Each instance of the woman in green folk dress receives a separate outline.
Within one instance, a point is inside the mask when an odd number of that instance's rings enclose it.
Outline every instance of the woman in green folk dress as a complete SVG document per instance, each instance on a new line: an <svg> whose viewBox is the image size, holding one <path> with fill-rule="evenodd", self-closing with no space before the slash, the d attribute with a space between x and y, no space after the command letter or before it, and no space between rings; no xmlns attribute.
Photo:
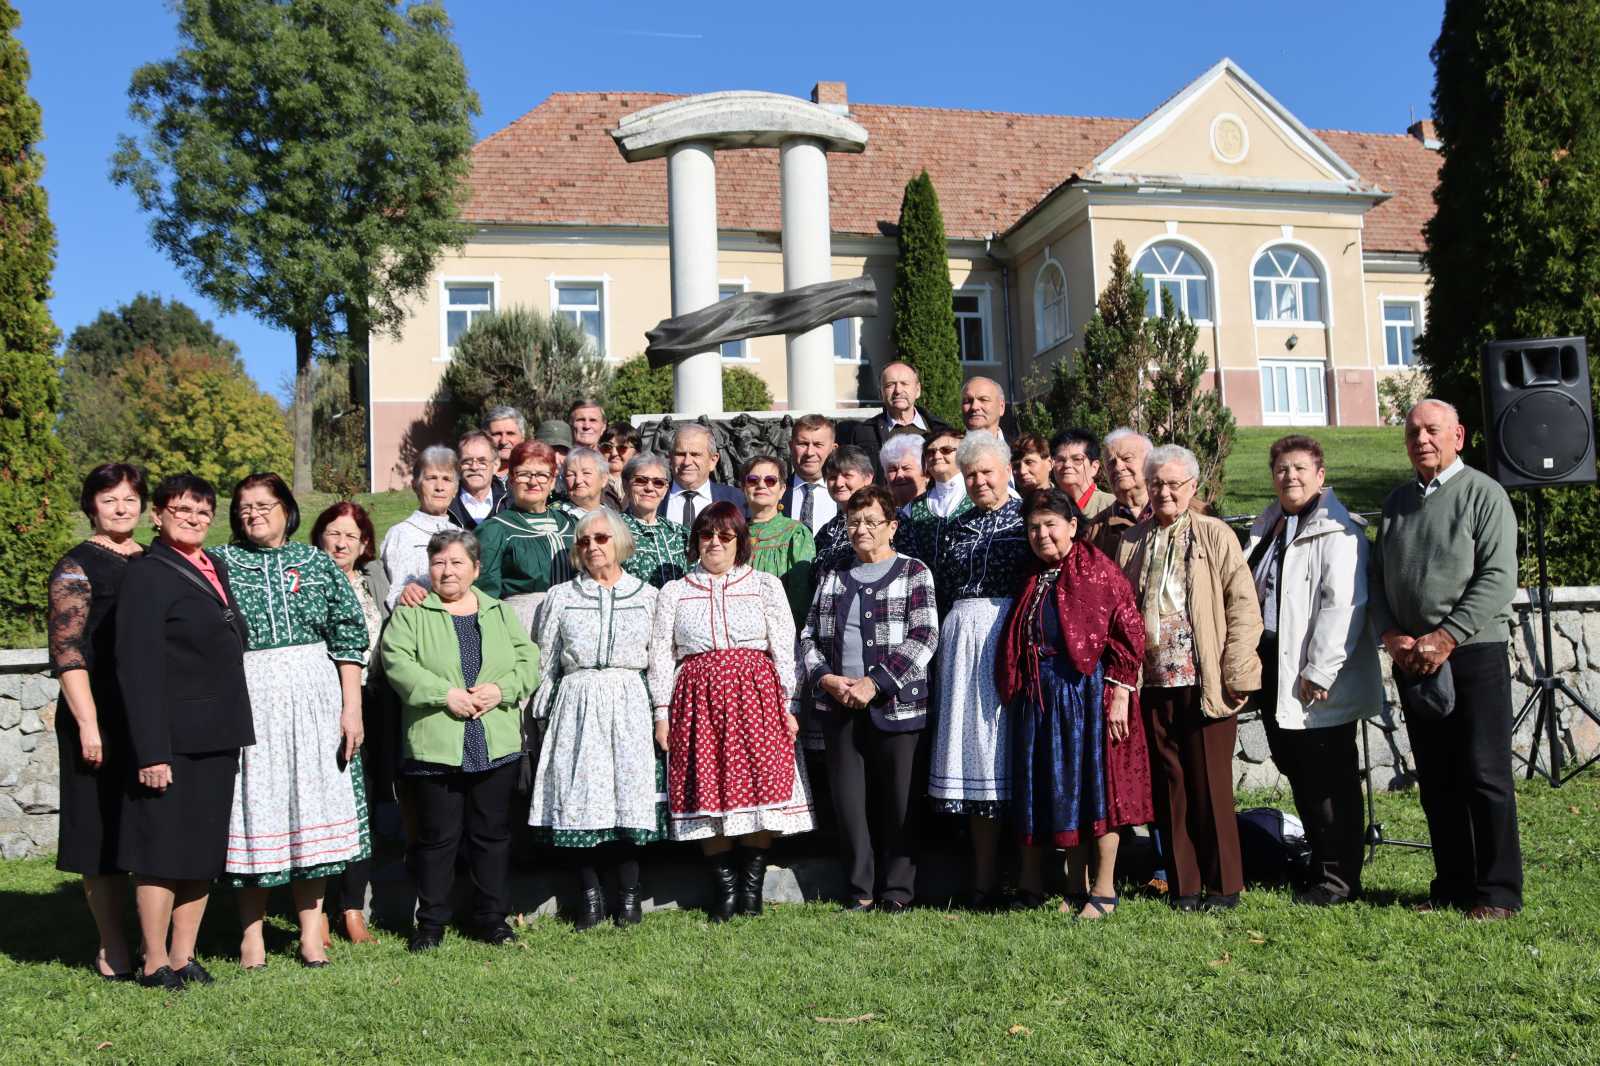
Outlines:
<svg viewBox="0 0 1600 1066"><path fill-rule="evenodd" d="M365 617L350 583L329 556L309 543L288 541L299 525L298 506L284 481L276 473L252 474L235 487L229 512L234 542L211 553L227 564L232 589L250 633L244 663L257 743L243 750L230 821L227 871L234 879L243 929L241 964L248 970L266 966L263 926L269 888L290 884L300 927L300 960L308 967L326 967L326 925L322 911L325 880L371 854L359 751L363 738L361 676L369 640Z"/></svg>
<svg viewBox="0 0 1600 1066"><path fill-rule="evenodd" d="M667 459L658 453L641 452L628 459L621 474L627 503L621 519L634 540L634 551L622 565L625 571L657 589L687 574L687 531L683 526L660 515L660 505L671 484L671 471Z"/></svg>
<svg viewBox="0 0 1600 1066"><path fill-rule="evenodd" d="M740 481L747 498L750 518L748 524L752 545L751 567L778 577L783 584L797 627L803 624L810 606L812 587L812 562L817 554L813 535L802 522L778 513L787 476L781 460L769 455L759 455L746 462Z"/></svg>
<svg viewBox="0 0 1600 1066"><path fill-rule="evenodd" d="M484 521L475 532L480 546L482 566L475 586L510 606L532 635L536 611L550 588L573 577L569 556L577 520L549 502L559 463L552 447L537 441L524 441L514 448L509 459L510 507Z"/></svg>

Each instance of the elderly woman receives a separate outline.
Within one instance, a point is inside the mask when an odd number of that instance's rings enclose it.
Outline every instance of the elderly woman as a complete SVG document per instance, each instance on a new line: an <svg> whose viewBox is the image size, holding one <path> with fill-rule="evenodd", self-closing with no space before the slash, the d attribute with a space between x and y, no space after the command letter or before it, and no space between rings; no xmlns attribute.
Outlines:
<svg viewBox="0 0 1600 1066"><path fill-rule="evenodd" d="M748 527L752 545L751 565L754 569L778 577L785 587L797 627L802 622L811 603L812 585L812 562L816 555L816 545L811 533L803 523L779 513L786 477L783 463L773 455L758 455L747 462L739 477L748 502Z"/></svg>
<svg viewBox="0 0 1600 1066"><path fill-rule="evenodd" d="M115 620L119 591L130 562L144 554L132 537L149 499L145 479L139 469L123 462L97 465L84 480L79 503L90 524L91 535L64 554L49 577L48 622L50 666L61 687L55 718L60 764L60 788L57 870L81 875L86 901L99 933L99 947L92 966L104 980L131 980L133 958L125 938L122 917L128 880L116 860L124 781L129 772L122 697L116 676Z"/></svg>
<svg viewBox="0 0 1600 1066"><path fill-rule="evenodd" d="M314 521L309 539L335 562L360 604L368 639L368 651L361 677L364 739L360 759L363 775L362 790L369 799L389 791L395 761L388 740L391 733L390 690L383 680L377 649L383 624L389 615L387 576L374 554L375 532L367 511L351 501L340 501L325 509ZM328 910L340 916L339 928L352 943L376 942L365 922L366 898L371 878L371 858L352 860L329 886Z"/></svg>
<svg viewBox="0 0 1600 1066"><path fill-rule="evenodd" d="M856 563L824 574L800 638L800 655L826 739L827 765L848 879L847 910L859 912L878 906L893 913L905 909L915 897L917 815L922 805L913 797L926 771L925 729L929 702L928 669L937 646L938 626L933 577L926 565L893 550L897 521L893 498L881 486L858 489L844 507ZM885 861L880 888L875 858L881 851Z"/></svg>
<svg viewBox="0 0 1600 1066"><path fill-rule="evenodd" d="M973 906L983 910L999 904L996 856L1000 823L1011 797L1010 727L1003 714L1005 701L997 686L996 659L1006 620L1030 556L1018 500L1009 495L1009 449L999 436L982 430L967 433L956 456L972 507L955 517L942 529L935 573L940 608L947 613L942 625L936 691L940 692L932 745L929 792L937 812L968 815L973 849Z"/></svg>
<svg viewBox="0 0 1600 1066"><path fill-rule="evenodd" d="M511 505L484 522L475 533L483 562L476 584L491 597L502 597L523 621L526 631L531 635L537 610L550 588L571 578L570 554L575 518L549 502L559 463L552 447L537 441L526 441L513 448L510 461Z"/></svg>
<svg viewBox="0 0 1600 1066"><path fill-rule="evenodd" d="M342 873L348 862L369 857L370 845L359 749L364 735L361 680L369 643L366 622L352 585L327 554L307 543L289 541L301 521L298 506L287 485L273 472L246 476L234 489L230 514L233 542L211 553L229 566L233 588L250 635L244 662L257 742L244 753L231 819L228 871L234 878L242 927L241 964L249 970L267 965L263 928L269 888L290 885L300 926L300 962L311 968L326 967L326 925L322 915L325 878Z"/></svg>
<svg viewBox="0 0 1600 1066"><path fill-rule="evenodd" d="M884 472L885 482L891 493L897 510L911 506L927 489L928 481L923 465L924 438L920 433L913 431L891 433L880 450L879 460Z"/></svg>
<svg viewBox="0 0 1600 1066"><path fill-rule="evenodd" d="M456 525L448 513L457 496L458 470L456 453L448 447L438 445L423 449L416 462L412 485L419 506L409 516L389 529L378 551L390 585L385 607L391 610L397 603L412 606L421 602L429 590L426 545L432 536Z"/></svg>
<svg viewBox="0 0 1600 1066"><path fill-rule="evenodd" d="M1246 551L1261 608L1264 630L1258 651L1263 673L1258 702L1272 759L1288 780L1312 850L1311 880L1295 898L1297 902L1325 907L1358 898L1364 836L1355 725L1382 708L1382 683L1376 639L1366 614L1368 543L1362 527L1325 483L1324 456L1317 440L1291 434L1271 446L1270 466L1278 500L1255 521Z"/></svg>
<svg viewBox="0 0 1600 1066"><path fill-rule="evenodd" d="M629 421L616 421L608 425L599 440L597 449L607 461L607 483L603 498L605 504L621 515L626 509L627 490L624 475L626 465L641 449L641 436Z"/></svg>
<svg viewBox="0 0 1600 1066"><path fill-rule="evenodd" d="M964 435L958 431L945 428L934 431L923 444L922 457L927 478L925 491L909 504L902 507L896 544L897 550L922 561L937 573L940 535L947 524L973 506L965 491L965 484L955 458Z"/></svg>
<svg viewBox="0 0 1600 1066"><path fill-rule="evenodd" d="M562 474L566 498L561 505L575 520L605 505L604 496L608 481L608 461L599 451L585 447L576 447L569 452L562 467Z"/></svg>
<svg viewBox="0 0 1600 1066"><path fill-rule="evenodd" d="M413 953L438 948L452 916L451 900L457 853L464 841L474 896L470 935L496 946L516 939L505 920L509 911L508 874L512 799L523 745L519 709L538 683L539 655L518 615L508 605L472 586L479 577L479 545L473 533L451 529L435 536L428 547L432 591L420 606L398 610L387 625L382 643L382 667L402 706L403 772L409 779L419 825L409 858L418 898L415 929L407 945Z"/></svg>
<svg viewBox="0 0 1600 1066"><path fill-rule="evenodd" d="M1118 905L1114 879L1120 827L1149 823L1152 817L1148 754L1137 707L1130 708L1145 647L1143 626L1131 588L1116 563L1085 541L1086 521L1069 494L1053 488L1036 490L1023 499L1028 542L1037 562L1013 607L998 660L998 683L1011 717L1014 775L1012 805L1023 850L1018 905L1033 908L1043 904L1042 849L1067 848L1068 896L1061 909L1085 920L1103 917ZM1093 852L1093 881L1086 897L1080 895Z"/></svg>
<svg viewBox="0 0 1600 1066"><path fill-rule="evenodd" d="M734 503L718 500L696 515L689 543L690 574L667 584L659 593L653 625L649 688L654 705L656 741L668 750L668 791L671 835L674 840L698 840L712 864L714 898L708 914L713 922L762 913L766 850L773 836L806 832L814 827L807 784L794 742L799 724L789 708L795 685L795 632L788 602L779 579L750 567L751 542L743 515ZM734 842L742 846L735 862Z"/></svg>
<svg viewBox="0 0 1600 1066"><path fill-rule="evenodd" d="M813 573L818 581L825 570L852 565L854 554L845 524L846 518L845 507L854 492L874 482L875 472L869 454L856 445L846 445L836 449L823 464L823 476L830 496L838 507L837 514L815 533L816 557Z"/></svg>
<svg viewBox="0 0 1600 1066"><path fill-rule="evenodd" d="M539 759L528 822L557 847L582 849L582 902L574 923L581 932L601 924L607 915L600 868L602 861L615 869L619 889L614 920L620 927L640 922L639 866L634 847L665 838L665 770L655 751L652 704L643 677L653 658L651 638L657 590L622 568L633 551L633 539L618 515L604 507L580 519L571 560L579 576L552 589L542 614L538 641L545 672L532 704L530 714L549 723Z"/></svg>
<svg viewBox="0 0 1600 1066"><path fill-rule="evenodd" d="M671 484L671 473L667 458L655 453L644 452L636 455L625 465L623 475L626 492L627 509L621 517L633 540L633 553L623 564L626 571L658 589L670 581L682 577L688 570L686 528L661 516L661 504Z"/></svg>
<svg viewBox="0 0 1600 1066"><path fill-rule="evenodd" d="M126 710L129 776L115 865L134 874L144 960L138 983L169 990L213 981L193 955L212 880L223 874L230 846L230 815L242 749L255 743L245 665L247 635L244 615L233 595L227 563L207 556L202 547L215 510L216 492L208 482L187 473L165 478L153 492L157 538L145 555L130 565L120 588L116 619L116 670Z"/></svg>
<svg viewBox="0 0 1600 1066"><path fill-rule="evenodd" d="M1237 733L1236 714L1261 683L1261 667L1256 652L1262 633L1261 614L1251 574L1233 531L1223 521L1191 511L1198 475L1198 461L1187 448L1166 444L1149 452L1144 472L1153 513L1121 535L1118 560L1139 598L1146 638L1141 697L1152 747L1154 804L1167 832L1173 906L1181 910L1226 909L1236 906L1243 882L1232 782L1232 765Z"/></svg>
<svg viewBox="0 0 1600 1066"><path fill-rule="evenodd" d="M1039 489L1051 487L1052 464L1048 442L1039 434L1027 433L1018 437L1012 452L1012 469L1015 488L1022 498Z"/></svg>

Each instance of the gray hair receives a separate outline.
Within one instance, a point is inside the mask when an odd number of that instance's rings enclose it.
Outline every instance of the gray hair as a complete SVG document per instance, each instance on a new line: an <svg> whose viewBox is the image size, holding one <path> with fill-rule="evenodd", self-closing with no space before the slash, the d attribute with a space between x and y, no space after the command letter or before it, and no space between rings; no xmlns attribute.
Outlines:
<svg viewBox="0 0 1600 1066"><path fill-rule="evenodd" d="M1162 467L1174 462L1181 463L1191 479L1199 480L1199 466L1197 458L1192 451L1180 445L1169 444L1153 448L1146 459L1144 466L1144 477L1147 484L1153 484L1156 472Z"/></svg>
<svg viewBox="0 0 1600 1066"><path fill-rule="evenodd" d="M956 464L963 474L984 455L995 456L1002 468L1010 468L1011 452L1009 447L1001 437L987 430L974 430L966 434L956 452Z"/></svg>
<svg viewBox="0 0 1600 1066"><path fill-rule="evenodd" d="M689 433L702 434L705 438L708 452L715 453L716 447L714 435L708 426L698 423L685 423L676 427L672 440L673 450L677 449L684 434Z"/></svg>
<svg viewBox="0 0 1600 1066"><path fill-rule="evenodd" d="M863 449L855 445L844 445L832 452L824 462L823 473L825 478L837 473L847 473L864 474L870 479L875 477L876 472L873 467L870 455ZM779 467L781 473L783 469L781 463Z"/></svg>
<svg viewBox="0 0 1600 1066"><path fill-rule="evenodd" d="M1449 402L1442 399L1430 397L1420 400L1409 409L1405 415L1408 422L1412 414L1423 406L1434 405L1441 407L1447 410L1457 423L1461 422L1459 412L1455 406Z"/></svg>
<svg viewBox="0 0 1600 1066"><path fill-rule="evenodd" d="M466 431L459 438L456 446L458 453L464 450L469 443L480 442L492 452L496 451L496 445L490 436L481 429L474 428Z"/></svg>
<svg viewBox="0 0 1600 1066"><path fill-rule="evenodd" d="M1122 426L1111 431L1104 439L1103 446L1107 449L1114 447L1117 442L1131 438L1138 440L1142 443L1147 454L1154 448L1153 442L1145 435L1127 426Z"/></svg>
<svg viewBox="0 0 1600 1066"><path fill-rule="evenodd" d="M412 485L414 491L420 491L422 477L425 471L431 469L448 469L453 476L458 476L458 460L456 452L446 445L433 445L426 448L418 455L414 469Z"/></svg>
<svg viewBox="0 0 1600 1066"><path fill-rule="evenodd" d="M480 550L478 538L471 532L458 529L446 529L431 536L427 545L427 555L430 561L437 555L453 545L460 545L474 565L480 564Z"/></svg>
<svg viewBox="0 0 1600 1066"><path fill-rule="evenodd" d="M609 462L601 453L594 449L581 446L573 448L569 451L564 462L564 468L570 467L576 462L589 462L600 474L606 474L609 469Z"/></svg>
<svg viewBox="0 0 1600 1066"><path fill-rule="evenodd" d="M517 425L519 433L526 436L527 430L527 423L523 413L514 406L506 405L501 405L491 408L485 415L483 421L483 428L485 432L492 423L503 420L513 420Z"/></svg>
<svg viewBox="0 0 1600 1066"><path fill-rule="evenodd" d="M921 464L925 440L920 434L907 432L894 434L888 437L880 449L879 459L881 464L885 467L908 458L914 459L917 464Z"/></svg>
<svg viewBox="0 0 1600 1066"><path fill-rule="evenodd" d="M658 453L641 451L637 453L625 463L621 476L625 488L630 485L633 477L637 474L650 469L658 469L671 480L671 468L669 460Z"/></svg>
<svg viewBox="0 0 1600 1066"><path fill-rule="evenodd" d="M569 552L569 560L575 572L587 574L577 542L578 538L594 525L604 523L611 534L616 547L617 562L621 564L629 559L635 552L635 541L630 531L619 515L606 505L589 512L579 519L573 533L573 542Z"/></svg>

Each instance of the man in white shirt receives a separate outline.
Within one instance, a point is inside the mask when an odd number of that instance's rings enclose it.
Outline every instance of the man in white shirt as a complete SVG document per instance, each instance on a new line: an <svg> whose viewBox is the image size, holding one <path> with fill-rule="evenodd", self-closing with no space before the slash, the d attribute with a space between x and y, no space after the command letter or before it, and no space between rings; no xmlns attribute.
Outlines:
<svg viewBox="0 0 1600 1066"><path fill-rule="evenodd" d="M568 422L571 432L574 447L597 449L600 439L606 427L604 410L598 402L589 398L581 398L572 404L569 409Z"/></svg>
<svg viewBox="0 0 1600 1066"><path fill-rule="evenodd" d="M789 447L792 471L790 484L781 502L782 513L803 523L813 535L837 513L837 506L828 492L823 475L824 463L837 447L833 422L821 414L808 414L795 421Z"/></svg>
<svg viewBox="0 0 1600 1066"><path fill-rule="evenodd" d="M1002 391L998 383L988 377L974 376L965 382L961 391L961 410L967 433L982 430L990 432L1004 439L1000 425L1006 406Z"/></svg>
<svg viewBox="0 0 1600 1066"><path fill-rule="evenodd" d="M457 446L460 489L448 512L450 519L460 528L471 531L491 515L503 509L507 493L494 476L498 461L497 450L493 440L483 430L471 430L461 437Z"/></svg>
<svg viewBox="0 0 1600 1066"><path fill-rule="evenodd" d="M917 405L922 393L919 375L910 364L896 360L883 367L879 376L879 391L884 411L870 419L848 420L838 425L838 440L841 445L853 444L865 450L873 461L875 473L881 480L880 451L890 435L898 430L915 429L927 434L944 428L944 424Z"/></svg>
<svg viewBox="0 0 1600 1066"><path fill-rule="evenodd" d="M508 470L511 451L526 438L526 419L517 408L507 405L493 407L487 414L482 428L495 444L498 457L498 466L494 476L504 488Z"/></svg>
<svg viewBox="0 0 1600 1066"><path fill-rule="evenodd" d="M744 494L730 487L712 482L710 478L717 464L718 456L710 428L696 423L689 423L678 427L674 434L671 457L673 481L669 495L661 504L659 514L688 528L692 526L695 517L715 502L726 500L737 505L743 514L748 512Z"/></svg>

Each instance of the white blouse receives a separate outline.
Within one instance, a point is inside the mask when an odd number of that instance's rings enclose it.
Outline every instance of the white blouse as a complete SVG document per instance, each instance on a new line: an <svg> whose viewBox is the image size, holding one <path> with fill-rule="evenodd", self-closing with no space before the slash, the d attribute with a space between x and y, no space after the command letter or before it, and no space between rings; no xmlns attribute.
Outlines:
<svg viewBox="0 0 1600 1066"><path fill-rule="evenodd" d="M794 694L796 679L796 631L784 587L778 578L741 564L720 575L711 575L697 565L689 574L664 586L657 597L648 680L657 720L664 720L674 687L678 663L686 657L710 651L743 648L765 651L772 657L786 704Z"/></svg>
<svg viewBox="0 0 1600 1066"><path fill-rule="evenodd" d="M393 609L406 585L415 581L431 591L427 545L435 533L458 528L447 515L435 516L418 510L390 529L383 539L379 554L390 583L386 606Z"/></svg>
<svg viewBox="0 0 1600 1066"><path fill-rule="evenodd" d="M537 718L545 717L561 677L585 670L621 669L644 673L653 659L652 629L658 590L637 578L625 573L612 589L604 587L587 574L583 574L552 588L541 606L537 635L544 675L536 693L531 713Z"/></svg>

